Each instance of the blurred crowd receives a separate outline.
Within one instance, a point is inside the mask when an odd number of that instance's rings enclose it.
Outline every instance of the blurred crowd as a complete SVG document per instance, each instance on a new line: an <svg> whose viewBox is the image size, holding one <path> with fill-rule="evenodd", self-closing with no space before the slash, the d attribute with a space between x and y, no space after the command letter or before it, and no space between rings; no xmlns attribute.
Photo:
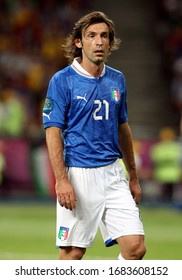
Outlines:
<svg viewBox="0 0 182 280"><path fill-rule="evenodd" d="M0 102L0 136L17 137L26 136L37 140L43 132L41 114L41 110L50 77L58 70L67 64L60 45L71 30L75 21L89 9L89 0L0 0ZM158 0L156 10L156 29L157 39L160 48L163 68L169 87L172 107L180 113L182 110L182 0Z"/></svg>
<svg viewBox="0 0 182 280"><path fill-rule="evenodd" d="M182 207L182 145L181 141L182 137L182 0L156 0L157 8L156 30L157 40L160 48L163 73L169 90L169 96L173 112L179 116L179 133L177 136L172 127L163 127L159 133L159 137L156 144L151 147L150 155L152 164L153 178L159 185L162 199L167 201L174 200Z"/></svg>
<svg viewBox="0 0 182 280"><path fill-rule="evenodd" d="M145 153L143 153L141 143L140 144L140 150L138 150L138 156L140 159L140 165L136 168L138 168L138 173L142 183L143 192L145 198L149 197L155 201L169 203L174 203L182 208L182 146L179 140L179 138L174 129L166 126L162 128L159 132L158 138L152 143L150 145ZM136 154L136 148L135 151ZM148 159L145 158L148 157Z"/></svg>
<svg viewBox="0 0 182 280"><path fill-rule="evenodd" d="M0 130L0 186L1 182L0 195L4 192L9 194L16 186L16 190L30 190L49 195L53 194L54 184L45 146L44 130L42 124L42 107L50 78L56 71L67 65L61 46L76 21L90 9L88 0L0 0ZM138 173L142 184L144 200L164 199L169 202L173 200L182 202L182 153L178 138L172 128L166 127L159 132L159 138L147 141L135 140L134 145ZM170 93L172 108L181 115L182 109L182 0L156 0L156 28L157 40L161 53L162 65ZM181 134L182 132L182 120L181 122Z"/></svg>
<svg viewBox="0 0 182 280"><path fill-rule="evenodd" d="M182 0L157 0L157 10L156 31L158 42L160 47L163 69L170 92L170 94L172 109L177 110L181 115L182 111Z"/></svg>
<svg viewBox="0 0 182 280"><path fill-rule="evenodd" d="M35 139L41 137L42 126L41 111L42 105L45 95L50 77L59 69L65 66L66 62L61 47L65 37L71 30L75 22L88 8L88 1L84 0L0 0L0 95L0 136L4 137L27 137Z"/></svg>

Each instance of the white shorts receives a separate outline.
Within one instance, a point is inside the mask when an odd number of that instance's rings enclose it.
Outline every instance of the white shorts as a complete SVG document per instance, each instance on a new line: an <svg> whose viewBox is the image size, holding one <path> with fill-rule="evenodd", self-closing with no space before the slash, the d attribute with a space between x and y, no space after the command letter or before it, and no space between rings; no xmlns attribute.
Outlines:
<svg viewBox="0 0 182 280"><path fill-rule="evenodd" d="M110 246L116 243L115 239L122 236L131 235L144 235L143 225L140 217L139 210L132 196L119 159L112 164L103 167L95 168L76 168L74 167L68 168L68 177L75 191L77 200L76 204L76 208L72 211L60 206L57 201L56 247L69 246L73 246L85 248L92 246L94 239L99 227L100 227L101 232L106 246Z"/></svg>

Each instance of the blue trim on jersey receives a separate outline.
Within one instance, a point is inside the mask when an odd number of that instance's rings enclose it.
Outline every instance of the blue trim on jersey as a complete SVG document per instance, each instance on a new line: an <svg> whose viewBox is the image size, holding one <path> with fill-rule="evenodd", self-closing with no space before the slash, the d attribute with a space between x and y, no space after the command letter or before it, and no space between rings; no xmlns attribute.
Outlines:
<svg viewBox="0 0 182 280"><path fill-rule="evenodd" d="M59 124L61 123L55 122L49 122L48 124L47 122L46 128L51 127L59 127L57 128L63 129L63 125Z"/></svg>
<svg viewBox="0 0 182 280"><path fill-rule="evenodd" d="M116 240L114 240L111 238L105 241L105 245L106 247L110 247L114 245L118 244Z"/></svg>
<svg viewBox="0 0 182 280"><path fill-rule="evenodd" d="M80 75L72 66L68 66L55 74L50 81L46 98L46 104L43 114L43 118L44 128L55 126L62 129L64 141L64 153L66 166L77 167L97 167L107 165L112 163L118 158L122 157L118 142L118 125L128 121L126 98L126 89L124 76L121 72L105 65L105 72L102 77L89 79L87 75Z"/></svg>

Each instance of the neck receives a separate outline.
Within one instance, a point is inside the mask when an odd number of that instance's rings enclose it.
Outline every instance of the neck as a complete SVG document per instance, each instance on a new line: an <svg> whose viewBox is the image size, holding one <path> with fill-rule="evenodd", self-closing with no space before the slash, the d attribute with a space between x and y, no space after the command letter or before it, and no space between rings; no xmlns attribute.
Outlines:
<svg viewBox="0 0 182 280"><path fill-rule="evenodd" d="M104 63L103 62L97 65L98 64L92 63L88 63L88 64L82 60L80 64L91 76L96 77L100 77L100 76L102 72L104 67Z"/></svg>

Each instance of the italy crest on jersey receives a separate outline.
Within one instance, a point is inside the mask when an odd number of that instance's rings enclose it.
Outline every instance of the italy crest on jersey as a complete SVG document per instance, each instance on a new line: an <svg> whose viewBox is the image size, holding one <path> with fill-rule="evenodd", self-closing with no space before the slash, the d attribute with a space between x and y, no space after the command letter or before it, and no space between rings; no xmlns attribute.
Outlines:
<svg viewBox="0 0 182 280"><path fill-rule="evenodd" d="M120 94L118 89L116 88L112 88L111 91L112 99L116 102L118 102L120 99Z"/></svg>

